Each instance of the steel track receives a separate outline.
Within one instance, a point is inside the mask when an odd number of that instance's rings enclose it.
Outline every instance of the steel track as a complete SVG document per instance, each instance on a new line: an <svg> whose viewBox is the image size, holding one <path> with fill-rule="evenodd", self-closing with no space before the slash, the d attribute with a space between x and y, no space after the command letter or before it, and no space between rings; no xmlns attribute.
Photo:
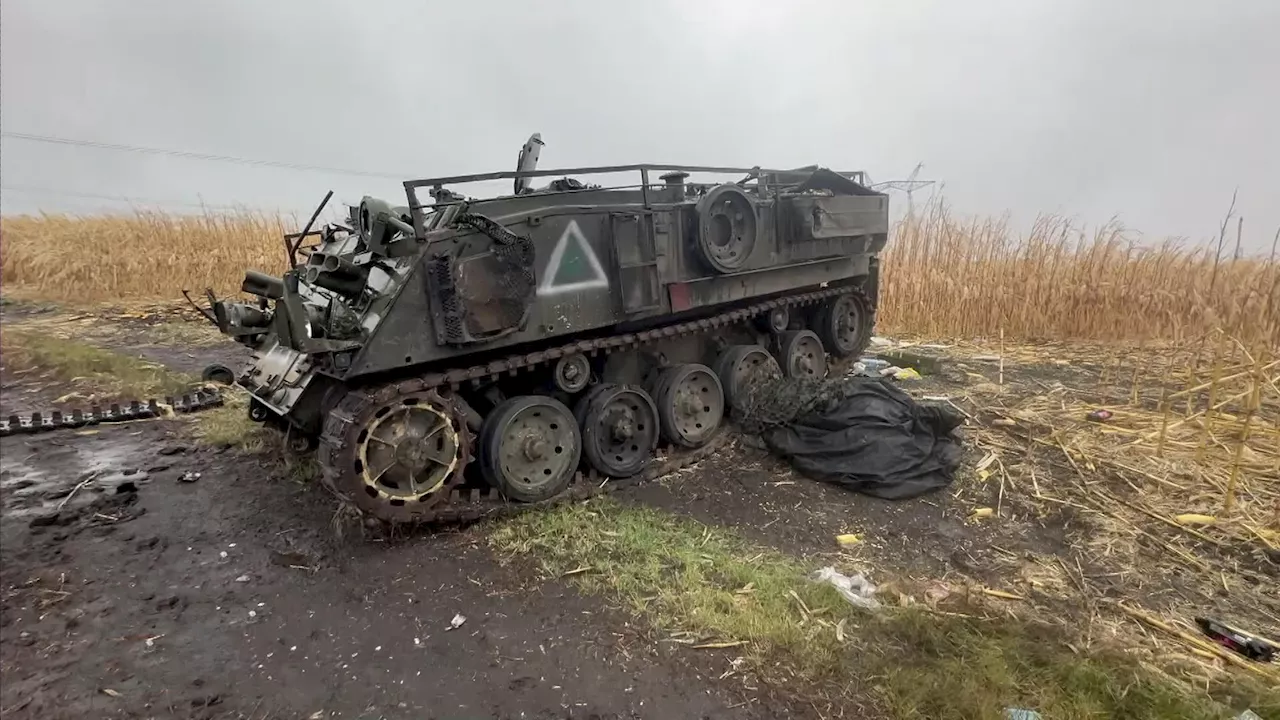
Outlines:
<svg viewBox="0 0 1280 720"><path fill-rule="evenodd" d="M21 434L35 434L69 428L78 428L106 423L155 418L166 414L166 409L171 409L175 413L188 414L221 406L224 401L221 393L215 390L200 390L176 398L170 397L112 403L105 408L94 404L88 411L77 409L69 411L53 410L46 413L37 411L24 415L14 414L0 420L0 437Z"/></svg>
<svg viewBox="0 0 1280 720"><path fill-rule="evenodd" d="M356 509L357 505L340 490L341 456L348 430L365 411L398 395L447 388L456 392L465 383L476 385L497 380L505 373L511 377L567 355L584 354L593 357L618 351L629 351L655 342L712 331L745 322L758 315L782 307L792 308L815 304L843 294L854 294L867 301L858 288L838 287L762 302L706 318L638 332L573 342L554 348L511 356L480 365L433 374L368 389L352 390L327 416L318 448L323 485L343 502ZM552 498L532 504L507 501L496 489L447 490L448 495L429 505L412 510L398 508L395 522L427 525L464 523L486 518L501 517L577 501L633 487L694 464L721 447L728 440L728 429L724 429L700 449L676 450L637 475L626 479L605 479L593 471L576 473L568 488ZM869 339L869 328L863 335Z"/></svg>
<svg viewBox="0 0 1280 720"><path fill-rule="evenodd" d="M379 396L400 391L413 392L438 388L460 389L465 382L475 385L499 379L504 373L513 376L574 353L592 356L632 350L653 343L733 326L775 309L806 307L847 293L867 300L857 288L837 287L766 301L705 318L653 329L567 343L554 348L510 356L484 364L427 375L377 388L350 391L326 419L318 450L324 487L348 505L355 505L338 488L336 459L343 448L343 435L363 409L380 401ZM699 462L725 444L730 436L726 427L704 446L690 450L672 450L669 455L635 476L624 479L605 479L593 471L576 473L569 487L555 497L535 503L517 503L506 500L496 489L449 490L447 497L415 514L408 522L419 524L458 524L486 518L503 517L609 494L653 480ZM115 403L104 409L95 405L89 410L34 412L24 416L12 415L0 421L0 436L35 433L162 416L165 405L176 413L191 414L223 405L222 393L212 390L202 390L179 397ZM868 328L875 322L868 316Z"/></svg>

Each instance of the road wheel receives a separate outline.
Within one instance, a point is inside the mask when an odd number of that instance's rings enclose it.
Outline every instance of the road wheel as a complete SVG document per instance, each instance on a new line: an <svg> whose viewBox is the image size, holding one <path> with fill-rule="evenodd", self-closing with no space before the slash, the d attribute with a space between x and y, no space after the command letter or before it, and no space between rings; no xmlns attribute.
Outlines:
<svg viewBox="0 0 1280 720"><path fill-rule="evenodd" d="M715 373L720 380L724 397L729 408L740 411L748 399L752 386L783 376L777 360L763 347L758 345L738 345L728 347L717 359L714 365Z"/></svg>
<svg viewBox="0 0 1280 720"><path fill-rule="evenodd" d="M786 376L790 378L822 379L826 376L827 370L826 356L821 342L814 332L805 330L783 333L778 337L779 349L779 361Z"/></svg>
<svg viewBox="0 0 1280 720"><path fill-rule="evenodd" d="M724 395L719 379L711 369L701 364L682 364L664 370L655 382L653 396L658 412L662 437L672 444L692 448L705 444L719 428L724 415L725 407Z"/></svg>
<svg viewBox="0 0 1280 720"><path fill-rule="evenodd" d="M869 345L873 326L873 311L867 299L862 294L849 294L839 296L822 305L813 317L812 329L816 332L823 346L835 357L844 358L862 354Z"/></svg>
<svg viewBox="0 0 1280 720"><path fill-rule="evenodd" d="M607 477L622 478L634 476L645 468L656 450L659 436L659 421L654 401L643 389L630 385L600 384L580 399L575 407L575 414L580 424L584 453L590 466Z"/></svg>
<svg viewBox="0 0 1280 720"><path fill-rule="evenodd" d="M481 471L488 482L500 490L505 497L521 502L538 502L554 497L568 487L576 471L581 455L581 437L575 417L563 403L551 397L531 395L512 398L502 403L486 417L480 433L479 454Z"/></svg>

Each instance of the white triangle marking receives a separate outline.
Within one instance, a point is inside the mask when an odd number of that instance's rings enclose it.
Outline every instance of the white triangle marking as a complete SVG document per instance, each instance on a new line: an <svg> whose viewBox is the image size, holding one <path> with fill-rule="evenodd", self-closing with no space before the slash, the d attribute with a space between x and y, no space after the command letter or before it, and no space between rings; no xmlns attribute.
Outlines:
<svg viewBox="0 0 1280 720"><path fill-rule="evenodd" d="M538 296L556 295L590 289L605 288L609 287L609 281L602 265L575 220L570 220L552 253L537 292ZM555 279L561 268L561 263L571 237L574 240L587 260L594 276L593 278L569 283L557 284Z"/></svg>

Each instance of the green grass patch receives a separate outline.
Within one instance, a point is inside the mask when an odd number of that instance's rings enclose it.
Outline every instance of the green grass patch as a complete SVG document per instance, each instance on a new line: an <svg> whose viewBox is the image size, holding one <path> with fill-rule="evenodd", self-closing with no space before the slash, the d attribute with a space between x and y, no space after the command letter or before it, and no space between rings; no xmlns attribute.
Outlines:
<svg viewBox="0 0 1280 720"><path fill-rule="evenodd" d="M260 454L278 464L278 474L288 480L300 483L308 483L318 478L319 468L314 456L310 454L300 456L288 450L282 433L251 420L248 416L248 393L239 389L223 388L224 402L222 406L201 412L192 417L193 435L201 442L210 446L229 448L247 453Z"/></svg>
<svg viewBox="0 0 1280 720"><path fill-rule="evenodd" d="M69 384L79 392L88 393L103 399L117 398L142 399L181 394L199 383L199 379L185 374L172 372L161 365L110 351L79 341L26 329L6 328L0 335L0 347L3 351L6 366L12 371L32 370L43 372Z"/></svg>
<svg viewBox="0 0 1280 720"><path fill-rule="evenodd" d="M261 452L267 450L272 441L272 433L261 424L253 421L248 416L247 407L248 403L244 393L224 388L223 392L224 402L222 406L200 412L192 417L193 433L200 441L211 446L231 448L247 452Z"/></svg>
<svg viewBox="0 0 1280 720"><path fill-rule="evenodd" d="M1046 718L1227 718L1229 706L1250 707L1264 717L1280 712L1280 700L1251 685L1215 688L1216 699L1142 669L1135 659L1116 653L1081 656L1068 649L1060 630L1005 618L990 620L938 614L921 609L885 608L872 613L852 607L832 588L805 578L812 569L793 557L752 546L735 534L654 510L625 507L606 499L529 514L499 526L490 536L492 545L503 554L533 557L549 577L566 575L585 592L602 595L666 633L693 633L701 643L746 641L732 651L743 655L761 677L805 696L839 696L846 692L871 700L890 718L1002 718L1006 707L1037 709Z"/></svg>

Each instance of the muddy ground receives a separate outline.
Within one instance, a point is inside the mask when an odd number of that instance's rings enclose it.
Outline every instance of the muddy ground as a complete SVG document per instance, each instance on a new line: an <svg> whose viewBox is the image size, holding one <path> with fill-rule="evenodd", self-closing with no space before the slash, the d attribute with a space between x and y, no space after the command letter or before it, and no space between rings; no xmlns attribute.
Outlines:
<svg viewBox="0 0 1280 720"><path fill-rule="evenodd" d="M485 545L486 525L388 543L335 534L332 500L318 487L284 479L265 460L201 446L189 439L187 420L141 422L0 439L0 490L3 494L0 641L0 714L7 718L740 718L814 715L814 708L799 697L779 697L721 676L731 656L670 644L593 598L581 597L565 584L537 582L532 568L498 563ZM996 504L995 488L950 489L902 503L874 500L805 479L741 439L728 450L685 471L621 494L624 502L654 505L704 522L735 527L753 541L810 557L815 565L840 554L867 565L878 582L897 576L998 578L995 568L1011 555L1065 551L1072 515L1012 517L998 527L965 521L974 506ZM145 347L143 324L124 322L117 347L190 373L207 362L235 360L236 346ZM58 391L8 373L4 379L4 412L37 409ZM833 535L856 531L868 540L852 550L838 550ZM938 392L958 380L937 376L919 382L917 393Z"/></svg>

